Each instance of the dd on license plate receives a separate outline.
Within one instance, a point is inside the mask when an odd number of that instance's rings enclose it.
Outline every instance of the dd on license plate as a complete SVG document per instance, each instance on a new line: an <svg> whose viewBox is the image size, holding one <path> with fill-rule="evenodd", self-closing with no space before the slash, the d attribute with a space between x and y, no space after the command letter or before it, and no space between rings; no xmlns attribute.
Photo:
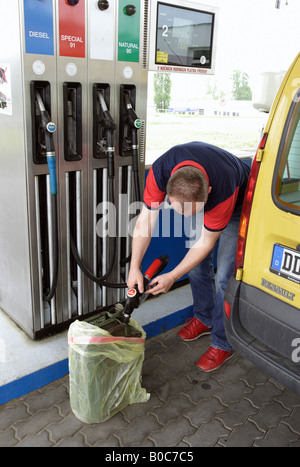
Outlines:
<svg viewBox="0 0 300 467"><path fill-rule="evenodd" d="M278 244L274 245L270 271L278 275L282 276L299 284L300 282L300 252L283 246Z"/></svg>

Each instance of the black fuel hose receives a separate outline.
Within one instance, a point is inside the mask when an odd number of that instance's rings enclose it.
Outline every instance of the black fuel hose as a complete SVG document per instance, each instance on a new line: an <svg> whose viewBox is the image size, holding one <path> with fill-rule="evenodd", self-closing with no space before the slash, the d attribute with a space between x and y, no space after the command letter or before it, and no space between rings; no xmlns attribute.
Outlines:
<svg viewBox="0 0 300 467"><path fill-rule="evenodd" d="M127 284L123 283L111 283L106 281L107 277L111 274L114 264L115 260L116 248L116 237L113 237L112 253L107 271L103 276L99 277L95 276L88 268L83 261L80 256L73 237L71 232L70 239L70 244L72 253L75 260L78 265L85 275L91 280L100 286L103 286L111 288L127 288ZM113 178L109 178L109 196L112 203L114 203L114 189Z"/></svg>
<svg viewBox="0 0 300 467"><path fill-rule="evenodd" d="M127 288L127 284L123 283L111 283L106 281L106 277L110 274L109 269L104 276L100 277L96 277L86 266L80 257L73 238L72 235L70 240L72 253L76 262L85 275L91 280L97 284L102 287L117 288Z"/></svg>

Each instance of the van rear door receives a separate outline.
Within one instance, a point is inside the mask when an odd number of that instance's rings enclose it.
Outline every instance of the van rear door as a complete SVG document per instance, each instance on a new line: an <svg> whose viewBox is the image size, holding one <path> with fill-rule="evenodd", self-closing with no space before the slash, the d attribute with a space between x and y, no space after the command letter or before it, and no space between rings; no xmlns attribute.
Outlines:
<svg viewBox="0 0 300 467"><path fill-rule="evenodd" d="M256 185L248 230L242 279L244 283L251 285L275 297L299 310L300 306L300 77L300 53L286 76L276 99L267 125L265 130L268 134L266 145L262 155L262 160Z"/></svg>

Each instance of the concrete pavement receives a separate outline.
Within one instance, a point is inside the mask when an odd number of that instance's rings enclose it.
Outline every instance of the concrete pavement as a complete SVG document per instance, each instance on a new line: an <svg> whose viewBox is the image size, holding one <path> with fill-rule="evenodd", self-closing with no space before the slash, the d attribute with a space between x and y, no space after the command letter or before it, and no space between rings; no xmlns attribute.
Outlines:
<svg viewBox="0 0 300 467"><path fill-rule="evenodd" d="M245 446L266 447L278 446L287 447L300 447L300 396L296 394L257 369L237 353L217 371L207 374L198 370L195 364L199 357L209 346L210 337L206 336L189 343L181 342L176 335L179 327L146 341L142 381L142 385L151 395L148 402L129 406L104 423L89 425L78 420L71 411L68 392L69 381L67 376L25 396L0 406L0 446L29 447L146 447L150 448L161 447L195 448L200 447L241 447Z"/></svg>

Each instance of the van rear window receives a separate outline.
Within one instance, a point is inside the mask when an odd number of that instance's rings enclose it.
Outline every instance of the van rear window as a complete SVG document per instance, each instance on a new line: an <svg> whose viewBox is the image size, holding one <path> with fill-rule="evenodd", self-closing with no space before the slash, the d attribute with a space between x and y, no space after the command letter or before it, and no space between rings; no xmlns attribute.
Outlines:
<svg viewBox="0 0 300 467"><path fill-rule="evenodd" d="M273 185L277 205L287 211L300 215L300 89L295 97L288 115L281 142L274 176Z"/></svg>

